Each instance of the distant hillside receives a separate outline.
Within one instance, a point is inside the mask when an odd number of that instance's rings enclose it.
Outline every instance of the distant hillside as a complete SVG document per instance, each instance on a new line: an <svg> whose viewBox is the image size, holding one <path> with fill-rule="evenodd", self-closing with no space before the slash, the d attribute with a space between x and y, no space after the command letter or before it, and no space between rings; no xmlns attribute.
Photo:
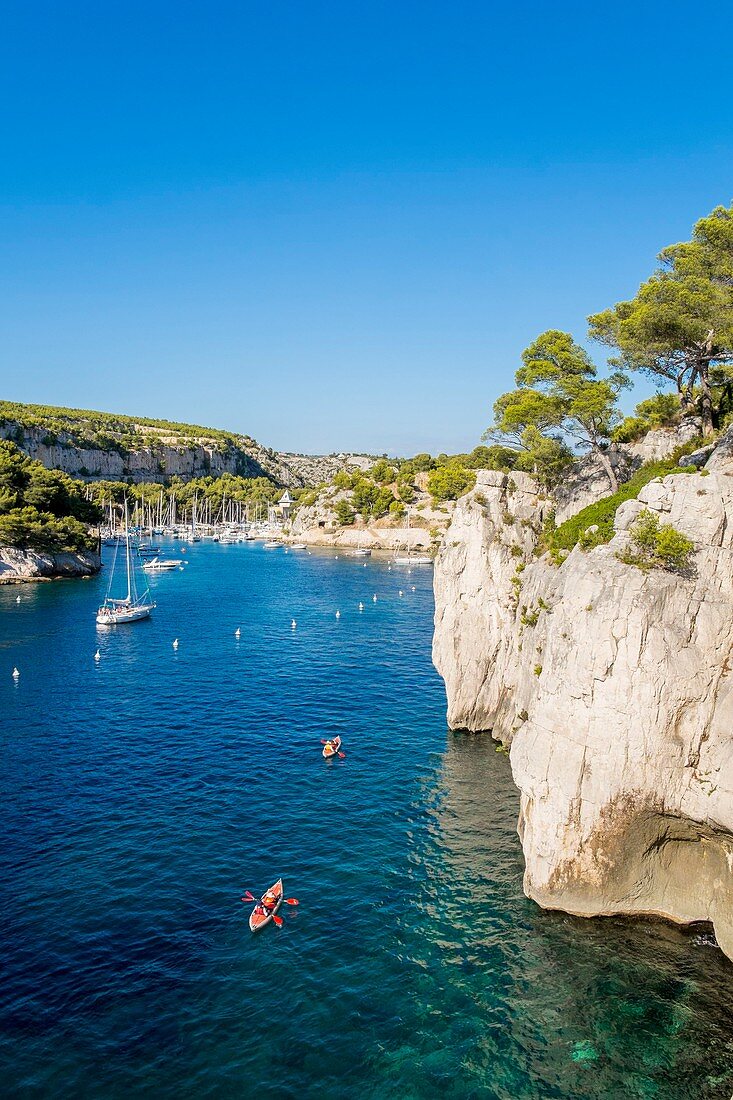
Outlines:
<svg viewBox="0 0 733 1100"><path fill-rule="evenodd" d="M27 454L49 468L55 468L82 479L143 482L164 481L176 477L186 480L196 477L228 473L246 477L268 477L279 485L296 488L315 485L331 479L338 470L352 463L352 455L308 456L281 453L262 446L250 437L218 429L149 418L84 410L0 401L0 438L10 439ZM358 465L367 456L356 456L353 460Z"/></svg>

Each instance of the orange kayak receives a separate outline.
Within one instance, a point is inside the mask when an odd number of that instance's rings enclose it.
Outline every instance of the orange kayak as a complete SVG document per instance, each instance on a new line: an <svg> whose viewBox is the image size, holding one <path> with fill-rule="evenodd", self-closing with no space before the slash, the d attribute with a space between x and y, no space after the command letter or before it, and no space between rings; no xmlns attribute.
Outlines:
<svg viewBox="0 0 733 1100"><path fill-rule="evenodd" d="M341 737L339 736L332 739L324 745L322 754L325 759L330 759L338 755L341 744Z"/></svg>
<svg viewBox="0 0 733 1100"><path fill-rule="evenodd" d="M276 914L282 903L283 897L283 882L280 878L262 897L251 913L249 919L249 927L252 932L256 932L270 923L274 914ZM265 906L264 899L268 893L275 897L275 903L269 907Z"/></svg>

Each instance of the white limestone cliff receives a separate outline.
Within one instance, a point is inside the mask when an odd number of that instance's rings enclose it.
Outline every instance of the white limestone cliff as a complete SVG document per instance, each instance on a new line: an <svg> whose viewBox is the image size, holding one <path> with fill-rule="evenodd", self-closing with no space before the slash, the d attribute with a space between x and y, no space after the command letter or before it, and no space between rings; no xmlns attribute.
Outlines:
<svg viewBox="0 0 733 1100"><path fill-rule="evenodd" d="M482 472L475 490L459 502L436 563L434 660L446 683L450 726L486 730L510 745L511 767L521 795L520 833L526 862L524 891L542 905L584 915L620 913L659 915L677 922L712 921L721 948L733 958L733 437L721 441L701 474L674 474L646 485L639 497L618 508L614 540L587 553L577 547L560 567L532 555L548 504L529 477ZM656 569L645 572L615 556L629 540L628 528L645 507L695 541L694 574L682 576Z"/></svg>
<svg viewBox="0 0 733 1100"><path fill-rule="evenodd" d="M103 444L84 443L69 432L48 433L42 428L24 425L10 419L0 419L0 437L15 442L24 453L51 469L58 469L81 479L144 482L157 482L176 477L186 480L202 476L229 474L251 477L264 476L292 489L330 480L338 470L351 467L361 468L372 463L373 457L357 455L335 455L317 456L278 452L264 447L247 437L232 437L233 443L203 436L196 440L188 436L178 438L170 432L157 431L143 426L135 443L114 441L111 434Z"/></svg>

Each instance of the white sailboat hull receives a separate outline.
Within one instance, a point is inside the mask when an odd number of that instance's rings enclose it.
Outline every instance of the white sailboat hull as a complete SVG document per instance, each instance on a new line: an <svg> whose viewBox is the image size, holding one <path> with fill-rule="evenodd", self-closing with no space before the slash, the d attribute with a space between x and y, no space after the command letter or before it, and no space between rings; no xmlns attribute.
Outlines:
<svg viewBox="0 0 733 1100"><path fill-rule="evenodd" d="M155 604L124 607L109 608L103 607L97 612L96 621L98 625L114 625L128 623L141 620L149 617L151 612L154 608Z"/></svg>

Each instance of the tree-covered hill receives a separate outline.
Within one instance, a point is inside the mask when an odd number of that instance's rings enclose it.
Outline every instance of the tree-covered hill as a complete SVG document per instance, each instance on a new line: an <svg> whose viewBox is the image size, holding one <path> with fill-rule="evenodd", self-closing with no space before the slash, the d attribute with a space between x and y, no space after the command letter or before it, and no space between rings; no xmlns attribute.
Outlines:
<svg viewBox="0 0 733 1100"><path fill-rule="evenodd" d="M65 551L94 550L97 545L97 537L90 532L90 525L97 523L101 513L97 506L86 498L84 485L75 481L60 471L46 469L42 464L27 457L12 443L6 440L0 440L0 545L55 553Z"/></svg>
<svg viewBox="0 0 733 1100"><path fill-rule="evenodd" d="M174 478L185 480L226 474L247 478L269 478L274 484L294 488L314 485L329 478L349 460L347 455L308 456L279 452L261 445L249 436L219 429L171 421L78 409L0 401L0 438L10 439L31 457L36 458L48 467L61 469L84 480L169 483Z"/></svg>

